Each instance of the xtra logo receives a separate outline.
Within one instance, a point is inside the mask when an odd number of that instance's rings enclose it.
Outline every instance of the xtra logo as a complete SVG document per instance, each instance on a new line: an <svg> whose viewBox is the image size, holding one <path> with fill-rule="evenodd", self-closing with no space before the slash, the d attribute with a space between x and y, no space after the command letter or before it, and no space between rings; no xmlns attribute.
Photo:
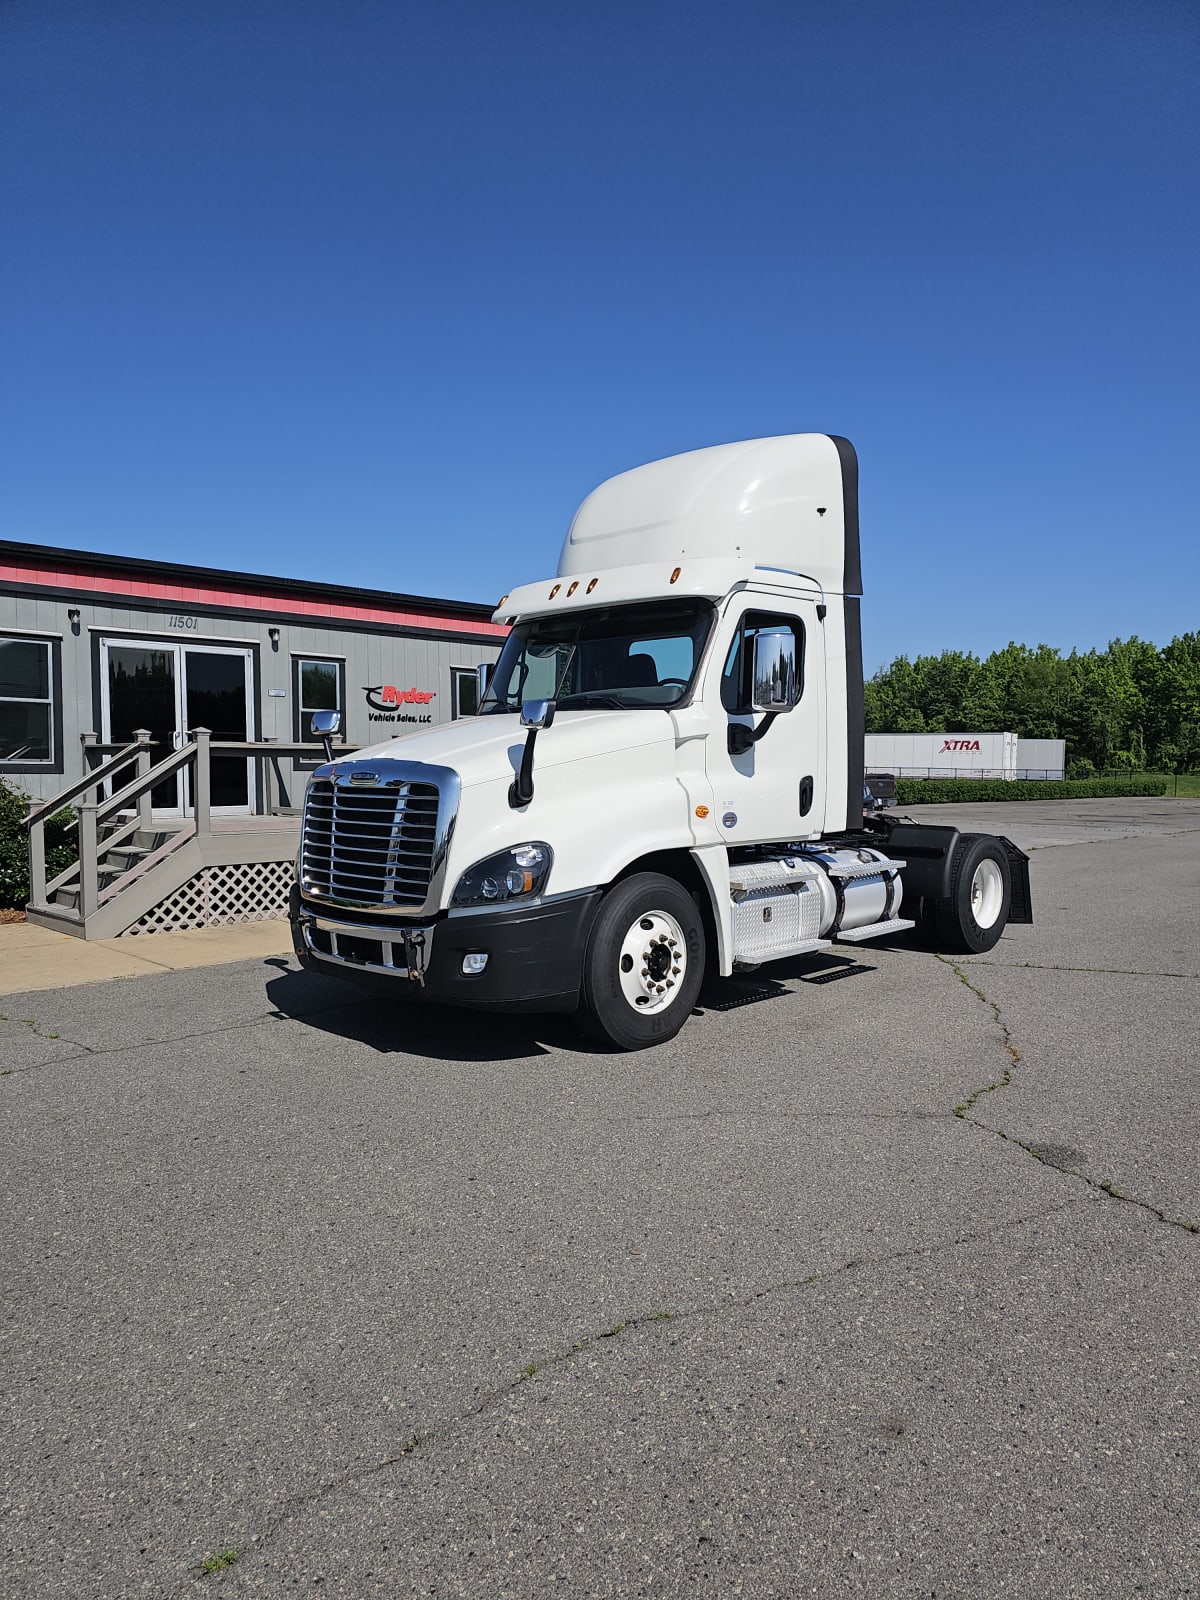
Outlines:
<svg viewBox="0 0 1200 1600"><path fill-rule="evenodd" d="M426 707L436 696L436 691L426 691L415 688L402 689L390 684L362 687L370 710L369 721L376 722L430 723L432 719L431 713L419 716L405 709L411 707Z"/></svg>
<svg viewBox="0 0 1200 1600"><path fill-rule="evenodd" d="M956 739L945 739L939 753L958 751L969 752L979 752L981 748L980 740Z"/></svg>

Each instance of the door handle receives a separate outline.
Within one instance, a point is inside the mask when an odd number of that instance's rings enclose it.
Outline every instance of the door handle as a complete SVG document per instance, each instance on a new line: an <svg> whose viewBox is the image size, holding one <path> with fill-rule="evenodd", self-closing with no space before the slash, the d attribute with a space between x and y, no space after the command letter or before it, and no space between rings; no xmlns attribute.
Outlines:
<svg viewBox="0 0 1200 1600"><path fill-rule="evenodd" d="M814 777L810 775L802 779L799 786L799 811L801 816L806 816L812 807L814 796Z"/></svg>

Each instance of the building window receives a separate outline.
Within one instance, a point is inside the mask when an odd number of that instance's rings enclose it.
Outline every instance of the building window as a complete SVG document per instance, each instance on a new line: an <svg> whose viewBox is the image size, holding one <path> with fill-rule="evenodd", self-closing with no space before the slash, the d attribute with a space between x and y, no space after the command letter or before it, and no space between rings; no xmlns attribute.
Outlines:
<svg viewBox="0 0 1200 1600"><path fill-rule="evenodd" d="M341 710L343 715L342 738L346 738L346 713L344 663L335 659L307 658L294 658L294 673L295 737L297 742L322 743L311 734L311 713L321 710Z"/></svg>
<svg viewBox="0 0 1200 1600"><path fill-rule="evenodd" d="M477 715L479 706L478 672L474 669L452 668L451 673L452 699L452 718Z"/></svg>
<svg viewBox="0 0 1200 1600"><path fill-rule="evenodd" d="M0 769L10 771L61 770L56 713L58 652L54 641L0 634Z"/></svg>

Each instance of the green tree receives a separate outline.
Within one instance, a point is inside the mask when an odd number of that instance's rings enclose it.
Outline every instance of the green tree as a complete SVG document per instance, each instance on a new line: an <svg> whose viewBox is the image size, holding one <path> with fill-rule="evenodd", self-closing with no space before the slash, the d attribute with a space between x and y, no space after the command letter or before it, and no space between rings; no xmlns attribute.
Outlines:
<svg viewBox="0 0 1200 1600"><path fill-rule="evenodd" d="M879 670L864 686L866 732L923 732L926 725L918 701L917 677L912 663L905 657L899 657L888 666Z"/></svg>
<svg viewBox="0 0 1200 1600"><path fill-rule="evenodd" d="M960 651L898 659L876 673L866 686L867 729L871 732L1010 731L1027 738L1064 738L1074 771L1191 770L1200 766L1200 633L1180 635L1162 650L1137 637L1113 640L1101 651L1073 652L1067 657L1046 644L1033 648L1013 642L982 660Z"/></svg>

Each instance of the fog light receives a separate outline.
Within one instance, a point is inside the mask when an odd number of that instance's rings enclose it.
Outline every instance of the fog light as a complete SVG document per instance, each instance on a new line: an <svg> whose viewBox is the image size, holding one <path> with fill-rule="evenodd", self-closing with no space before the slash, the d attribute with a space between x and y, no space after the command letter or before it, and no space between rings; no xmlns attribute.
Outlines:
<svg viewBox="0 0 1200 1600"><path fill-rule="evenodd" d="M480 952L472 952L464 955L462 962L462 971L464 975L476 975L482 973L485 969L489 959L488 953Z"/></svg>

